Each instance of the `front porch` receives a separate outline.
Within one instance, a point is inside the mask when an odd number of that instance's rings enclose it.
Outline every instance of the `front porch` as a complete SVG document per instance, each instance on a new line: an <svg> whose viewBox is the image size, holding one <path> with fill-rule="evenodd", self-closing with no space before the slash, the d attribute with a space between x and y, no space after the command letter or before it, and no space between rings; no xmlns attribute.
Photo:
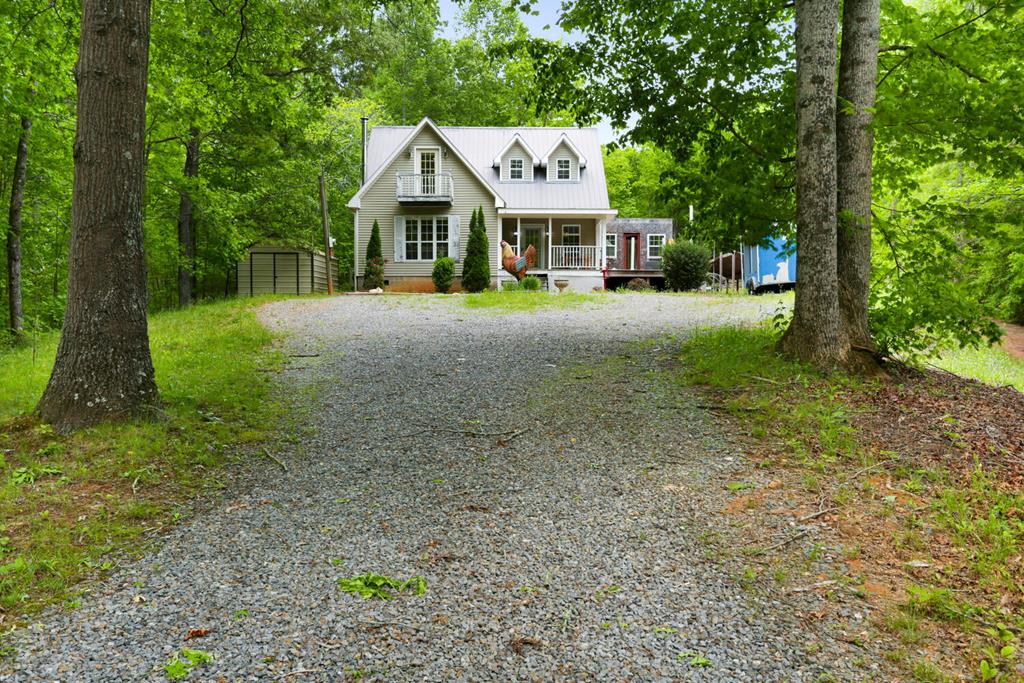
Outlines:
<svg viewBox="0 0 1024 683"><path fill-rule="evenodd" d="M509 243L516 254L521 254L532 244L537 252L537 262L531 272L535 274L551 271L601 271L605 268L604 241L604 219L592 217L575 217L501 216L501 239Z"/></svg>

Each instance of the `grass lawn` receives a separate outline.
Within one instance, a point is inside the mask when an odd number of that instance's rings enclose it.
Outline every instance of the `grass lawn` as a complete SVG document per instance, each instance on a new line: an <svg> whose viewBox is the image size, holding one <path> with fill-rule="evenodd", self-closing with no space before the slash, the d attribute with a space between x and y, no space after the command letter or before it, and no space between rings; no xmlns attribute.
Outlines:
<svg viewBox="0 0 1024 683"><path fill-rule="evenodd" d="M561 309L574 308L587 303L603 303L605 295L570 292L556 293L540 291L504 290L488 290L464 296L462 300L465 306L472 309L482 309L500 313L530 312L542 309Z"/></svg>
<svg viewBox="0 0 1024 683"><path fill-rule="evenodd" d="M967 348L943 352L941 357L933 361L934 365L959 375L979 380L988 384L999 385L1011 385L1024 392L1024 360L1012 357L1003 349L997 346L975 349Z"/></svg>
<svg viewBox="0 0 1024 683"><path fill-rule="evenodd" d="M230 300L152 316L149 328L153 360L166 416L160 421L102 425L62 437L30 415L48 380L58 340L56 332L39 338L29 346L0 350L0 579L0 613L9 617L32 613L46 605L61 602L68 610L76 606L82 579L112 569L123 555L140 551L146 536L180 517L183 503L199 492L219 488L218 466L243 452L238 446L263 440L278 427L285 409L270 396L271 373L282 361L271 345L273 337L255 318L253 300Z"/></svg>
<svg viewBox="0 0 1024 683"><path fill-rule="evenodd" d="M699 388L741 438L750 463L751 491L738 492L734 514L744 528L763 536L766 518L784 516L776 526L786 529L795 519L814 520L810 537L750 560L749 573L780 583L771 590L807 590L801 585L818 582L826 604L840 599L868 605L871 626L897 644L884 656L905 669L910 680L1014 680L1020 664L1016 651L1024 631L1024 585L1023 462L1020 447L1024 433L1019 417L1022 397L1011 389L980 386L943 373L898 373L883 381L869 381L837 375L826 376L775 353L776 333L766 328L723 328L697 334L682 344L675 381ZM997 349L955 355L965 373L1000 386L1019 380L1021 368ZM808 579L808 552L817 557L824 548L836 556L829 575ZM749 542L763 546L773 541L755 537Z"/></svg>

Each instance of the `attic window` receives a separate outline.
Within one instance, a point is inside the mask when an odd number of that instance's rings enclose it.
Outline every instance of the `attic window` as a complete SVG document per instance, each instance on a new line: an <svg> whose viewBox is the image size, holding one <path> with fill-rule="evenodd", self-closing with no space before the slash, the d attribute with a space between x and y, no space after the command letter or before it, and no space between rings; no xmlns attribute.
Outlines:
<svg viewBox="0 0 1024 683"><path fill-rule="evenodd" d="M556 180L571 180L571 166L569 158L557 158L556 175Z"/></svg>
<svg viewBox="0 0 1024 683"><path fill-rule="evenodd" d="M524 180L524 162L522 158L512 158L509 162L509 178L512 180Z"/></svg>

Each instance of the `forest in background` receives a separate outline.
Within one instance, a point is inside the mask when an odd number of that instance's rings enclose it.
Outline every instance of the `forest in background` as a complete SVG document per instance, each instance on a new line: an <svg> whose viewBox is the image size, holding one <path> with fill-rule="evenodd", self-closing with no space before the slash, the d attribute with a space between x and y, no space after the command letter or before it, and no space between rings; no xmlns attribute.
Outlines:
<svg viewBox="0 0 1024 683"><path fill-rule="evenodd" d="M352 215L345 206L360 181L360 117L368 116L371 124L414 124L427 115L440 124L479 125L563 124L570 121L557 115L535 116L536 71L524 44L529 36L518 12L497 0L465 2L450 27L442 20L437 3L429 0L369 3L352 0L189 0L153 5L146 145L147 156L144 225L150 309L155 311L179 306L179 267L188 274L192 300L229 295L235 287L235 265L250 244L266 240L323 250L317 183L319 173L326 175L329 212L344 286L352 256ZM0 8L0 211L9 216L19 141L28 121L27 164L20 235L25 328L60 328L65 304L75 125L74 66L78 45L79 6L74 0L26 0ZM3 320L9 320L7 277L1 284ZM189 213L188 237L180 233L182 214Z"/></svg>
<svg viewBox="0 0 1024 683"><path fill-rule="evenodd" d="M726 248L776 232L788 233L794 222L792 9L758 1L726 22L713 20L723 4L582 0L567 5L561 24L583 38L559 44L531 37L518 7L499 0L464 1L452 26L446 26L434 0L368 3L340 0L187 0L154 4L148 110L145 236L151 311L179 306L182 271L194 300L233 292L234 266L249 245L264 240L321 248L317 175L327 177L329 211L343 283L352 257L352 218L344 205L359 183L360 116L376 124L413 124L426 114L442 125L569 125L607 118L628 133L605 157L611 202L623 216L672 216L681 234ZM927 5L886 1L883 10L876 132L872 326L886 350L913 353L943 345L983 342L993 334L989 317L1024 321L1024 212L1021 153L1021 17L1018 3L992 3L975 11L947 1ZM0 211L9 214L21 138L27 143L27 168L20 234L25 326L38 329L59 328L64 308L70 216L78 3L71 0L23 0L0 9ZM685 221L689 203L697 207L695 223ZM8 319L6 277L0 306Z"/></svg>

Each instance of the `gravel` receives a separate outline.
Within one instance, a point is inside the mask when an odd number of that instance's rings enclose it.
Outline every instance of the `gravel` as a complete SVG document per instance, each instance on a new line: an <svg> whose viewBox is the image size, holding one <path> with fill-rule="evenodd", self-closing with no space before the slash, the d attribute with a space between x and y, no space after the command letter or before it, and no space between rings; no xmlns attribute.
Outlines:
<svg viewBox="0 0 1024 683"><path fill-rule="evenodd" d="M870 678L856 647L830 636L844 625L808 619L813 597L743 587L722 512L724 484L742 468L741 458L714 419L685 388L652 378L668 357L671 338L702 325L764 318L775 312L772 298L723 303L711 298L609 294L607 303L513 315L465 309L459 297L343 297L275 302L260 310L266 325L289 332L284 345L296 358L282 377L281 389L311 407L274 450L287 472L259 454L236 470L224 495L162 538L159 550L125 567L91 591L74 612L50 611L10 641L18 653L4 664L1 681L164 681L163 664L183 647L205 650L216 659L193 669L190 680L599 681L811 681L827 673L839 680ZM401 593L392 600L367 600L339 591L335 580L373 572L398 578L425 577L426 594ZM209 629L209 636L182 642L193 628Z"/></svg>

